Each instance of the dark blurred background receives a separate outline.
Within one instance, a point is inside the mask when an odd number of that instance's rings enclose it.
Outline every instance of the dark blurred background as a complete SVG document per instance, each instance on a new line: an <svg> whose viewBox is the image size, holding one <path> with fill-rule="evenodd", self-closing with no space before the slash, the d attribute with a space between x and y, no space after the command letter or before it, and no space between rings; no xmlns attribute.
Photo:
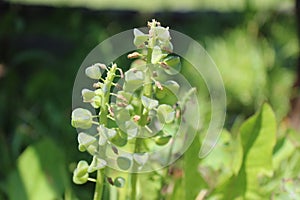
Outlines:
<svg viewBox="0 0 300 200"><path fill-rule="evenodd" d="M30 1L8 1L0 2L0 192L0 199L18 199L17 192L25 195L24 199L35 199L28 190L34 180L42 179L34 167L38 166L48 173L46 177L56 184L53 191L66 199L76 195L79 199L88 199L93 188L88 184L79 193L76 186L71 183L71 170L75 162L86 156L77 151L77 134L75 129L70 126L72 87L78 69L87 54L100 42L113 35L132 28L145 26L147 21L155 18L163 25L186 34L200 42L213 58L219 68L225 84L228 101L226 128L232 129L257 109L265 101L270 102L276 113L278 121L286 120L292 109L289 101L298 95L294 85L297 79L297 62L298 52L297 25L295 11L295 2L290 0L280 1L253 1L233 0L226 3L222 1L203 1L189 0L184 4L173 1L155 1L147 3L143 1L98 1L91 1L68 3L64 1ZM41 191L48 191L46 184L41 183ZM36 153L41 165L34 165ZM28 147L32 147L30 151L23 152Z"/></svg>

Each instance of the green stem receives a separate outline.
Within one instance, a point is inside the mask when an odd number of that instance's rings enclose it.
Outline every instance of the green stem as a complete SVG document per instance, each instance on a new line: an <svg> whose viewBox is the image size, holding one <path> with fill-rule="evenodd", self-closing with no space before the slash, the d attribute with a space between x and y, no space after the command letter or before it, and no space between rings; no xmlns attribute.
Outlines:
<svg viewBox="0 0 300 200"><path fill-rule="evenodd" d="M101 200L103 191L104 175L103 170L98 170L97 173L96 185L94 195L94 200Z"/></svg>
<svg viewBox="0 0 300 200"><path fill-rule="evenodd" d="M149 68L146 70L145 77L145 84L144 86L142 95L146 96L151 98L152 94L152 86L151 71ZM131 200L136 200L137 194L137 187L138 173L133 173L131 176ZM143 115L143 110L144 108L142 106L141 113L141 118L139 122L139 125L143 126L147 124L148 112L145 112ZM140 152L141 147L142 143L142 139L140 138L136 138L134 152ZM152 48L148 48L147 59L147 64L151 64Z"/></svg>
<svg viewBox="0 0 300 200"><path fill-rule="evenodd" d="M105 126L107 126L108 117L106 116L109 114L107 104L109 104L110 96L110 92L115 73L117 69L117 65L113 65L107 75L106 79L103 84L106 85L106 90L104 93L103 99L101 105L101 110L100 114L99 123ZM105 174L106 168L102 168L104 169L97 170L97 176L95 189L94 196L93 200L101 200L103 195L104 186L105 180ZM105 146L104 149L106 148Z"/></svg>

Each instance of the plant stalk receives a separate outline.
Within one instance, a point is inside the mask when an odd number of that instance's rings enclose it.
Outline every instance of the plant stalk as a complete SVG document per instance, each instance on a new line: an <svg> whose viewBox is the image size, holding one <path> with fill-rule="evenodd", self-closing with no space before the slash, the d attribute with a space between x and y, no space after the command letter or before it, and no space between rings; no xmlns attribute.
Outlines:
<svg viewBox="0 0 300 200"><path fill-rule="evenodd" d="M150 98L151 98L152 94L152 85L151 72L149 68L148 69L145 74L145 84L142 95L146 96ZM136 200L137 194L137 187L138 173L132 173L131 178L131 192L130 199L132 200ZM139 125L143 126L147 124L148 112L145 112L143 115L143 110L144 108L142 106L141 113L141 118L139 122ZM136 138L134 152L140 152L142 142L141 138ZM151 64L152 48L148 48L147 59L147 64Z"/></svg>
<svg viewBox="0 0 300 200"><path fill-rule="evenodd" d="M104 97L101 103L101 110L99 119L99 123L105 126L106 128L108 119L107 115L109 114L107 104L109 104L110 96L110 92L112 84L114 77L112 74L116 73L117 67L116 65L113 65L107 75L107 77L104 83L107 87L105 92ZM97 170L97 176L95 189L94 196L93 200L100 200L102 199L105 181L105 173L106 168L104 167L103 169Z"/></svg>

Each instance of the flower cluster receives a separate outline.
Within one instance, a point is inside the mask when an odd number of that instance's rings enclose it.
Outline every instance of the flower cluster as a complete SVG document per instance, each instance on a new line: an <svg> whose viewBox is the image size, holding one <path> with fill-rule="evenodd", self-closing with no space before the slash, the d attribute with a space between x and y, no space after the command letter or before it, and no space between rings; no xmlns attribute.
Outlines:
<svg viewBox="0 0 300 200"><path fill-rule="evenodd" d="M86 68L85 71L86 76L95 81L93 85L94 90L83 88L82 93L83 102L90 104L96 112L94 116L91 111L81 108L73 109L71 125L79 130L78 139L79 146L78 147L81 152L86 151L93 156L91 163L84 161L79 162L74 172L73 181L78 184L82 184L90 180L89 173L102 169L111 164L116 164L120 170L133 170L142 169L148 161L152 162L153 159L148 151L157 147L169 144L174 136L176 131L173 127L178 127L185 102L178 99L178 94L181 86L174 80L170 76L176 75L181 70L181 62L179 57L172 53L173 47L168 27L162 27L159 22L154 20L148 23L149 29L149 33L144 33L137 29L134 29L134 43L138 50L127 55L129 59L134 59L130 69L124 73L116 64L107 65L100 63L95 64ZM113 182L111 178L108 178L110 184L117 186L124 186L124 181L121 177L117 177ZM116 82L119 79L123 81ZM131 149L132 153L128 153Z"/></svg>

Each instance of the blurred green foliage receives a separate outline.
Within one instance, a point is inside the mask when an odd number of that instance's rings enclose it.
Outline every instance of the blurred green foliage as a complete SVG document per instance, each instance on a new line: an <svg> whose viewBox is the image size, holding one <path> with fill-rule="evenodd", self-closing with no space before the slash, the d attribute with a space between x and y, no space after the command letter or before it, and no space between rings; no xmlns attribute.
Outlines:
<svg viewBox="0 0 300 200"><path fill-rule="evenodd" d="M93 191L93 184L78 186L71 184L72 172L76 162L86 156L77 152L77 134L70 124L72 86L78 69L85 56L100 42L112 35L131 28L144 26L146 21L154 18L173 29L186 34L199 41L206 49L216 63L224 81L228 103L226 124L218 144L211 154L202 161L196 157L199 151L201 138L197 138L184 156L172 166L166 180L162 181L159 174L166 173L162 170L154 173L140 175L140 183L149 186L143 190L143 199L154 199L161 193L167 199L195 199L197 195L204 194L210 199L235 199L263 199L271 196L275 199L299 199L298 185L299 180L300 164L299 137L298 132L285 127L284 119L289 112L292 89L296 74L295 69L298 52L298 43L292 1L232 1L220 4L215 1L204 1L196 5L194 1L187 1L183 6L165 1L165 5L153 4L152 11L163 10L176 10L165 12L148 12L149 4L138 1L131 3L113 3L106 1L101 5L91 1L86 2L86 6L92 8L113 8L135 10L139 11L88 10L83 8L45 7L5 3L0 3L0 190L0 199L39 199L41 194L46 199L91 199ZM204 110L209 100L204 83L191 79L192 84L198 84L204 89L200 93ZM113 189L119 193L110 199L125 199L125 189ZM187 75L193 73L183 67L183 73ZM111 176L120 176L119 172L111 171ZM128 63L124 62L118 64L126 69ZM262 104L267 101L271 106ZM180 6L185 11L178 11ZM256 113L252 118L246 119Z"/></svg>

